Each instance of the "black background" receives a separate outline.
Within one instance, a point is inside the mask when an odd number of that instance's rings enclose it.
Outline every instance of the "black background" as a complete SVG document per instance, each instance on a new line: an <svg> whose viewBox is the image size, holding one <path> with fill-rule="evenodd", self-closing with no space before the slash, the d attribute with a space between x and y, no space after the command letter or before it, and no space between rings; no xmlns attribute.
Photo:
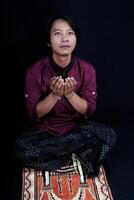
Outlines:
<svg viewBox="0 0 134 200"><path fill-rule="evenodd" d="M121 1L92 1L86 0L80 1L48 0L33 1L19 0L5 0L3 3L3 24L2 31L3 35L1 45L2 49L1 70L2 85L1 96L2 102L1 107L2 127L5 130L1 132L2 137L1 142L4 146L1 151L3 160L2 169L2 190L4 195L4 199L20 199L21 187L21 170L15 161L14 156L14 142L16 138L27 123L26 109L25 109L23 93L23 79L26 68L32 63L47 54L47 50L43 33L45 21L54 14L59 13L65 14L73 18L78 22L81 33L80 40L76 51L77 55L93 64L97 73L98 96L97 103L97 110L93 118L99 122L103 122L111 126L115 129L118 138L117 143L114 149L106 163L106 170L109 183L113 192L114 200L134 200L133 182L134 176L134 158L133 154L134 128L134 70L133 53L134 33L133 29L134 23L133 5L127 1L124 3Z"/></svg>

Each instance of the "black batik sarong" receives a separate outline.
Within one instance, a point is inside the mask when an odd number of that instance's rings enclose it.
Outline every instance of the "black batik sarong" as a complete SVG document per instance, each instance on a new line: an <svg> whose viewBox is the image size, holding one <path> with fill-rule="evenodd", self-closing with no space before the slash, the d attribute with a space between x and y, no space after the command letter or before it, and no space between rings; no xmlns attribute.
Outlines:
<svg viewBox="0 0 134 200"><path fill-rule="evenodd" d="M66 134L62 136L54 136L47 133L42 130L36 129L28 129L22 132L20 136L16 139L16 156L18 160L23 167L28 167L33 168L37 170L43 170L53 171L64 165L69 162L73 153L79 159L84 169L86 174L88 177L93 176L97 176L99 172L100 166L114 145L116 141L116 135L113 129L102 124L94 122L88 120L84 120L71 131Z"/></svg>

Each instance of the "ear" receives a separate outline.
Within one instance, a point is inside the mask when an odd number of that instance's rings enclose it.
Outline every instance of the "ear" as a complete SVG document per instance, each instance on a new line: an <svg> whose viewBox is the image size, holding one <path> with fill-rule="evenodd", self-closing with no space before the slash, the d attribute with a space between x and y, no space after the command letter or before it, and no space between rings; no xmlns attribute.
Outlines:
<svg viewBox="0 0 134 200"><path fill-rule="evenodd" d="M51 46L48 42L47 45L48 47L52 47Z"/></svg>

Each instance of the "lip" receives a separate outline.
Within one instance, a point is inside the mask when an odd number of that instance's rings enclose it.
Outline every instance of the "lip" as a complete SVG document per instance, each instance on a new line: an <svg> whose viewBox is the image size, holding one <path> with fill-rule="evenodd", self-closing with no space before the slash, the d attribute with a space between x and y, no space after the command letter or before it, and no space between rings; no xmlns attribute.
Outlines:
<svg viewBox="0 0 134 200"><path fill-rule="evenodd" d="M70 46L68 45L61 45L60 48L70 48Z"/></svg>

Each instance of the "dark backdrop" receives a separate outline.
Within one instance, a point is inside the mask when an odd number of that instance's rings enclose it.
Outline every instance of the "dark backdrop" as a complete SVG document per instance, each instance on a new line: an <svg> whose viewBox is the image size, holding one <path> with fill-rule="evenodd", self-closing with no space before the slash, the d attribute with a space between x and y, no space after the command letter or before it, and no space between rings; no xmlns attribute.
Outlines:
<svg viewBox="0 0 134 200"><path fill-rule="evenodd" d="M78 56L92 63L96 69L97 75L98 94L97 105L97 110L93 118L98 121L103 122L111 126L115 129L118 139L114 150L106 163L106 167L108 179L110 185L114 196L114 200L134 200L133 184L134 172L133 144L134 136L134 79L133 44L134 40L133 37L134 33L133 28L134 19L133 12L133 6L127 2L113 1L92 1L86 0L82 1L44 0L36 1L16 0L5 0L3 3L3 34L1 46L2 46L2 53L1 78L3 78L2 84L2 101L1 108L2 126L4 130L1 144L3 144L2 153L2 158L7 158L3 165L4 172L2 176L3 186L3 191L6 191L6 197L3 198L8 200L17 198L19 200L19 194L21 190L21 170L15 161L13 153L14 142L20 131L24 128L27 123L26 109L24 105L23 90L23 80L25 71L29 64L30 64L47 54L47 50L43 34L45 21L54 14L58 13L62 13L74 18L79 24L81 35L76 52Z"/></svg>

